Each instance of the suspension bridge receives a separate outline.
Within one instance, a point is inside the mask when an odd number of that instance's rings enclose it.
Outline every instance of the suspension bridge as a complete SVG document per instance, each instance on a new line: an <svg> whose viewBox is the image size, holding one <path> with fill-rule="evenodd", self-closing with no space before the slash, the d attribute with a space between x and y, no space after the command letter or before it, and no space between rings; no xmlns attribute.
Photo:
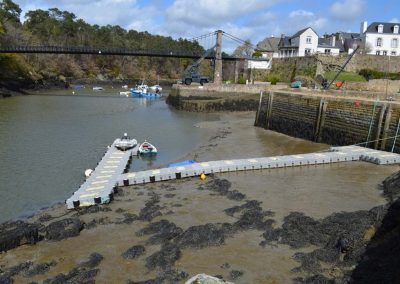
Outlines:
<svg viewBox="0 0 400 284"><path fill-rule="evenodd" d="M202 56L202 53L198 52L193 52L189 50L155 49L144 49L122 48L97 47L79 46L59 46L37 45L0 45L0 53L52 54L81 54L104 55L136 56L160 57L181 58L198 58ZM221 36L228 40L230 40L239 44L246 44L253 48L255 47L246 41L222 31L217 31L206 34L189 39L191 41L201 43L207 50L211 44L219 41L218 40L219 36ZM251 58L251 56L235 56L226 54L221 52L221 59L229 61L250 59L266 61L266 58ZM218 45L214 54L210 54L204 58L213 60L218 53Z"/></svg>

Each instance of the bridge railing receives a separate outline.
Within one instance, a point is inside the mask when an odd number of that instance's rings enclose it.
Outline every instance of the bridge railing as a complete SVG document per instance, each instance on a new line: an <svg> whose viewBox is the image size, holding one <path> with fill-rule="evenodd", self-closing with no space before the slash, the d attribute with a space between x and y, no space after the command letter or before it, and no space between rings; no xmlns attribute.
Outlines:
<svg viewBox="0 0 400 284"><path fill-rule="evenodd" d="M9 46L0 46L0 53L33 53L56 54L91 54L114 55L139 56L169 57L180 58L198 58L202 56L202 54L197 52L183 51L155 49L140 49L118 48L94 47L70 46L21 46L11 45ZM221 57L225 60L255 60L264 61L269 59L262 59L237 57L225 55ZM205 57L208 59L214 59L213 55Z"/></svg>

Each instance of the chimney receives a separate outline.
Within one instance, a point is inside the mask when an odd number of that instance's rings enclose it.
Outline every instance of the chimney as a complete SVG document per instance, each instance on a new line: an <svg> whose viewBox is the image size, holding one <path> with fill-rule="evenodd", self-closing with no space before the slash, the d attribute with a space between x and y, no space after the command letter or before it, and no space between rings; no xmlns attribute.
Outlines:
<svg viewBox="0 0 400 284"><path fill-rule="evenodd" d="M336 37L334 34L332 37L332 46L335 47L336 41Z"/></svg>
<svg viewBox="0 0 400 284"><path fill-rule="evenodd" d="M360 36L362 36L365 32L367 29L367 21L363 21L361 24L360 32Z"/></svg>

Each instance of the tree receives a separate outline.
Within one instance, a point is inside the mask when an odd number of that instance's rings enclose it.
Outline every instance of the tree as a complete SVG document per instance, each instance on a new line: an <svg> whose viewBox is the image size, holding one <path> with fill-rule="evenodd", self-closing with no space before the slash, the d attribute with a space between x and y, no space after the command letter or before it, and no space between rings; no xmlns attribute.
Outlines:
<svg viewBox="0 0 400 284"><path fill-rule="evenodd" d="M250 40L246 40L245 43L244 43L236 48L233 53L233 56L240 57L251 57L254 51L253 45L251 44Z"/></svg>
<svg viewBox="0 0 400 284"><path fill-rule="evenodd" d="M11 21L15 23L20 23L20 15L22 11L18 4L15 3L10 0L3 0L1 1L0 2L0 19L3 23L7 21Z"/></svg>

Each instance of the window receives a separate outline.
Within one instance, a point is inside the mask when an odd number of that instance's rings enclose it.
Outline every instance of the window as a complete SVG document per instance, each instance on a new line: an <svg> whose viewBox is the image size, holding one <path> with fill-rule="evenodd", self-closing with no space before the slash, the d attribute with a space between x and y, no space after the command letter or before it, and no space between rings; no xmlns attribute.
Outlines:
<svg viewBox="0 0 400 284"><path fill-rule="evenodd" d="M397 25L396 24L393 28L393 32L394 34L398 34L399 32L399 26Z"/></svg>
<svg viewBox="0 0 400 284"><path fill-rule="evenodd" d="M379 25L378 26L378 33L383 33L383 25L381 24Z"/></svg>
<svg viewBox="0 0 400 284"><path fill-rule="evenodd" d="M378 47L382 47L382 38L377 38L376 45Z"/></svg>
<svg viewBox="0 0 400 284"><path fill-rule="evenodd" d="M307 36L306 41L307 44L311 44L312 42L312 37L311 36Z"/></svg>
<svg viewBox="0 0 400 284"><path fill-rule="evenodd" d="M391 54L391 56L396 56L396 51L392 51Z"/></svg>
<svg viewBox="0 0 400 284"><path fill-rule="evenodd" d="M399 39L395 38L393 40L392 38L391 45L392 48L397 48L398 46L398 40Z"/></svg>
<svg viewBox="0 0 400 284"><path fill-rule="evenodd" d="M383 51L383 55L386 56L387 55L387 51Z"/></svg>
<svg viewBox="0 0 400 284"><path fill-rule="evenodd" d="M305 55L310 55L311 53L311 49L307 48L305 50Z"/></svg>
<svg viewBox="0 0 400 284"><path fill-rule="evenodd" d="M376 55L380 55L380 51L376 51Z"/></svg>
<svg viewBox="0 0 400 284"><path fill-rule="evenodd" d="M331 53L331 49L325 49L324 53L328 55L332 54Z"/></svg>

